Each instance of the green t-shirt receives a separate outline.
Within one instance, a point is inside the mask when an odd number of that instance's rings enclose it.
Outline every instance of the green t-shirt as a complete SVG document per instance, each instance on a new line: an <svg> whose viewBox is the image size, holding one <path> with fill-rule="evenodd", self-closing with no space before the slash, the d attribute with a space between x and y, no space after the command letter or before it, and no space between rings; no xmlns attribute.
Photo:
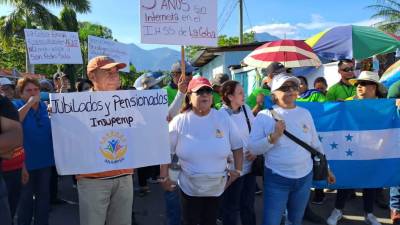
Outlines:
<svg viewBox="0 0 400 225"><path fill-rule="evenodd" d="M222 102L221 97L218 93L213 91L213 98L214 108L218 110L222 107Z"/></svg>
<svg viewBox="0 0 400 225"><path fill-rule="evenodd" d="M269 96L271 94L270 90L262 88L255 88L252 92L247 98L246 102L248 106L250 106L251 109L253 109L256 105L257 96L261 93L265 95L263 96Z"/></svg>
<svg viewBox="0 0 400 225"><path fill-rule="evenodd" d="M173 88L169 85L168 85L163 88L167 91L168 101L168 106L172 103L175 98L176 94L177 96L178 89L175 89Z"/></svg>
<svg viewBox="0 0 400 225"><path fill-rule="evenodd" d="M327 100L325 96L320 92L316 90L308 90L298 98L297 97L296 101L303 102L326 102Z"/></svg>
<svg viewBox="0 0 400 225"><path fill-rule="evenodd" d="M400 98L400 80L398 81L397 81L390 86L388 92L388 96L386 97L391 98Z"/></svg>
<svg viewBox="0 0 400 225"><path fill-rule="evenodd" d="M329 89L326 97L328 101L336 101L339 99L344 100L355 95L356 95L356 87L352 85L347 85L341 82L340 82L329 88Z"/></svg>

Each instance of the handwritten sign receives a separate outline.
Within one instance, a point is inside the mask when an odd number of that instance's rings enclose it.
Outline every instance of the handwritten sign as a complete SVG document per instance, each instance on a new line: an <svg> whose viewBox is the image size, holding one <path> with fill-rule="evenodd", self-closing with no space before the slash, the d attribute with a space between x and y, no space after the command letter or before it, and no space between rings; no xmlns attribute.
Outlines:
<svg viewBox="0 0 400 225"><path fill-rule="evenodd" d="M217 0L140 0L141 39L142 43L155 44L189 45L216 46L217 44Z"/></svg>
<svg viewBox="0 0 400 225"><path fill-rule="evenodd" d="M88 92L56 94L50 94L50 101L52 108L51 118L55 160L57 169L60 175L81 174L99 172L120 169L127 169L169 163L170 159L168 124L166 120L168 108L168 100L166 92L161 90L130 91Z"/></svg>
<svg viewBox="0 0 400 225"><path fill-rule="evenodd" d="M78 34L75 32L55 31L49 30L24 29L25 35L25 39L28 52L29 58L31 64L83 64L82 58L79 39Z"/></svg>
<svg viewBox="0 0 400 225"><path fill-rule="evenodd" d="M122 62L126 64L127 65L129 65L129 54L127 45L121 43L106 39L93 36L88 36L88 59L90 60L95 57L98 56L107 56L113 59L118 62ZM128 66L121 70L128 73L129 71L129 66Z"/></svg>

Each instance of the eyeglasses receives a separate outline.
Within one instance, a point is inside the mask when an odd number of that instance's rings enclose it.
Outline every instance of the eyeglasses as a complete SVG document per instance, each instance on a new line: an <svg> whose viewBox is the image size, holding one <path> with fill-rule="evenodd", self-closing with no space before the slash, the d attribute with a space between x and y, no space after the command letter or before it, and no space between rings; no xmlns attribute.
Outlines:
<svg viewBox="0 0 400 225"><path fill-rule="evenodd" d="M285 86L281 86L281 87L277 89L280 91L284 92L288 92L289 90L294 91L299 91L299 86L295 85L283 85Z"/></svg>
<svg viewBox="0 0 400 225"><path fill-rule="evenodd" d="M201 88L195 92L193 93L196 93L197 96L204 95L202 94L206 94L208 95L212 93L212 89L210 88Z"/></svg>
<svg viewBox="0 0 400 225"><path fill-rule="evenodd" d="M376 83L371 81L360 81L356 83L355 86L361 85L359 86L377 85L376 84Z"/></svg>
<svg viewBox="0 0 400 225"><path fill-rule="evenodd" d="M348 67L340 69L345 72L353 72L355 69L352 67Z"/></svg>

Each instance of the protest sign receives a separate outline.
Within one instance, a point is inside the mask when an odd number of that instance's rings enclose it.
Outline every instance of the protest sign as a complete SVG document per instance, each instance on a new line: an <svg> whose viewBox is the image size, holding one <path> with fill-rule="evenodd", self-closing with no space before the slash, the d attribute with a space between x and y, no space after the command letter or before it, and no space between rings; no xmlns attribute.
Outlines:
<svg viewBox="0 0 400 225"><path fill-rule="evenodd" d="M170 157L167 115L168 105L167 93L163 90L148 90L144 91L125 91L89 92L54 94L49 95L52 108L51 117L54 152L57 169L60 175L81 174L99 172L120 169L125 169L170 163Z"/></svg>
<svg viewBox="0 0 400 225"><path fill-rule="evenodd" d="M213 0L140 0L141 39L142 43L155 44L189 45L217 46L217 1Z"/></svg>
<svg viewBox="0 0 400 225"><path fill-rule="evenodd" d="M28 53L30 64L83 64L80 45L78 34L75 32L58 31L48 30L24 29L26 45Z"/></svg>
<svg viewBox="0 0 400 225"><path fill-rule="evenodd" d="M128 45L124 44L114 41L89 35L88 38L88 60L92 60L91 59L96 57L97 56L107 56L113 59L118 62L122 62L126 64L128 66L123 69L120 71L129 72L129 58Z"/></svg>

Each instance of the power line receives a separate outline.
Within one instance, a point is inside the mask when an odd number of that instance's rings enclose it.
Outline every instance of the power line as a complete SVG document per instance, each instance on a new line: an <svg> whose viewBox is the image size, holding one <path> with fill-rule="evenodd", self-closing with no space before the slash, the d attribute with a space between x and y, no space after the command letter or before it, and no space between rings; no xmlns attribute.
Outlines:
<svg viewBox="0 0 400 225"><path fill-rule="evenodd" d="M247 1L243 0L245 10L248 20L250 24L250 27L252 28L250 28L253 33L253 26L249 15L247 7L246 2Z"/></svg>
<svg viewBox="0 0 400 225"><path fill-rule="evenodd" d="M218 21L224 21L230 16L228 16L228 12L234 7L235 1L238 1L236 0L228 0L226 3L226 4L222 12L221 11L221 15L219 19L218 17ZM222 22L220 24L219 22L219 27L221 27Z"/></svg>
<svg viewBox="0 0 400 225"><path fill-rule="evenodd" d="M225 4L222 10L218 16L218 20L220 20L224 14L226 9L227 9L227 8L229 4L229 3L233 2L229 0L226 0Z"/></svg>
<svg viewBox="0 0 400 225"><path fill-rule="evenodd" d="M223 29L227 22L231 16L233 12L236 8L238 4L238 1L235 1L235 3L231 9L228 14L228 16L224 22L222 24L219 30L218 31L219 34Z"/></svg>

